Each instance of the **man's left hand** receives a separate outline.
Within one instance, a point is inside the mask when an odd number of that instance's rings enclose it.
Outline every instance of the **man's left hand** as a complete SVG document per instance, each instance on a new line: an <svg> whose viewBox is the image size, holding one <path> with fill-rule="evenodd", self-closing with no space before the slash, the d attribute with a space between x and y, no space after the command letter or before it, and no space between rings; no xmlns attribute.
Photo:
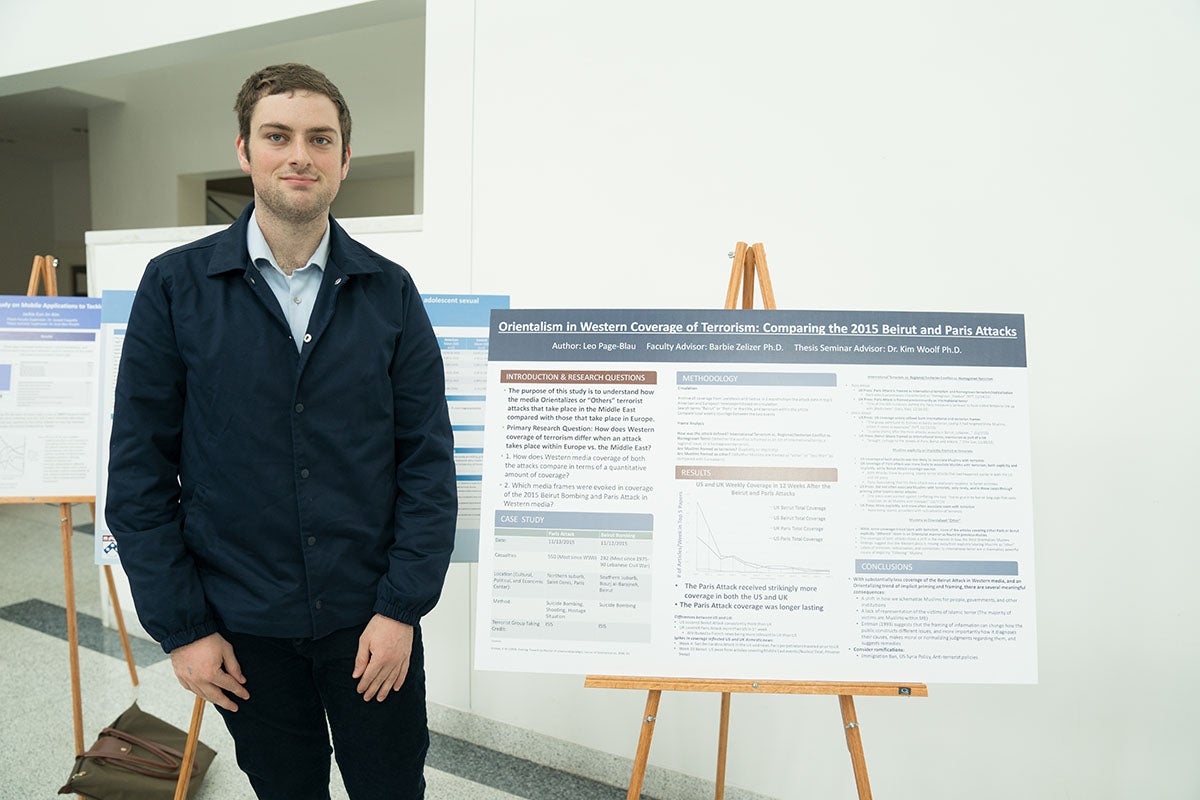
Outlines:
<svg viewBox="0 0 1200 800"><path fill-rule="evenodd" d="M367 625L360 637L352 678L360 679L356 690L366 700L375 699L382 702L391 691L399 690L404 682L408 671L414 635L413 627L377 613Z"/></svg>

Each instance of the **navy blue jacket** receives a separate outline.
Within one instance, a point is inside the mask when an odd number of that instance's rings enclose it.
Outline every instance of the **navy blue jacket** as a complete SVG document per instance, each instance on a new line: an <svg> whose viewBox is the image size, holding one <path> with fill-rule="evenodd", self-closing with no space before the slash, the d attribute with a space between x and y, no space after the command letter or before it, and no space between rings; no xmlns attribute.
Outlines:
<svg viewBox="0 0 1200 800"><path fill-rule="evenodd" d="M111 440L106 515L131 584L138 615L147 631L168 651L216 631L218 619L233 631L273 637L314 638L366 621L376 612L413 625L437 603L453 546L457 504L453 453L440 350L416 288L405 270L351 239L331 218L331 250L303 346L299 355L278 302L250 260L245 240L251 205L229 229L163 254L149 263L133 303L121 359Z"/></svg>

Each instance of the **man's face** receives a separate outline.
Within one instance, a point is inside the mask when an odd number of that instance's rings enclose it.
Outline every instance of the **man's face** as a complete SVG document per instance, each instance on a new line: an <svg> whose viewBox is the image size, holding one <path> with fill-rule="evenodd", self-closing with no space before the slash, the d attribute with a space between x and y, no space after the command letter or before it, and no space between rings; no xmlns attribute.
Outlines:
<svg viewBox="0 0 1200 800"><path fill-rule="evenodd" d="M349 168L349 151L343 164L341 134L336 106L327 96L304 91L262 96L251 115L249 139L236 139L239 162L243 171L252 177L258 215L270 214L285 223L303 224L325 216Z"/></svg>

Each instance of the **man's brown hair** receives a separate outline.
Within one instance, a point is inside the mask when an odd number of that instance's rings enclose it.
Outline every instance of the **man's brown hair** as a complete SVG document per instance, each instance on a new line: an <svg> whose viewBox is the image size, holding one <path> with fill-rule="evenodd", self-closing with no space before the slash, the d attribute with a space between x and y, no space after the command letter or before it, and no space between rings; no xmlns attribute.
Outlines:
<svg viewBox="0 0 1200 800"><path fill-rule="evenodd" d="M246 79L239 92L234 107L238 120L239 131L247 159L249 155L248 145L252 112L258 101L264 96L301 91L306 91L327 96L337 108L341 134L342 162L345 163L350 142L351 118L348 107L339 89L321 72L307 65L296 63L286 63L266 67L254 73Z"/></svg>

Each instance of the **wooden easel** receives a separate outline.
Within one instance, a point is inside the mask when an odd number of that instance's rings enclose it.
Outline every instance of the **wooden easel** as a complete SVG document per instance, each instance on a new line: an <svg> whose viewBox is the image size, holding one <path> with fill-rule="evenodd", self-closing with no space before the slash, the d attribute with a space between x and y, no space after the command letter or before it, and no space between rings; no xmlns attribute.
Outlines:
<svg viewBox="0 0 1200 800"><path fill-rule="evenodd" d="M84 753L78 630L71 539L73 532L72 505L76 503L88 503L95 521L95 495L74 496L0 497L0 504L35 503L59 504L72 699L74 739L76 758ZM59 296L56 271L57 259L50 255L34 257L26 296L37 296L41 285L46 296ZM195 753L204 701L197 696L174 800L184 800L186 794ZM139 684L136 667L111 567L106 563L103 568L132 685L135 689Z"/></svg>
<svg viewBox="0 0 1200 800"><path fill-rule="evenodd" d="M928 696L927 685L919 683L829 682L669 678L588 675L585 679L585 688L644 689L648 694L626 800L640 800L653 732L662 691L721 692L715 799L723 800L731 698L732 693L838 695L846 740L860 800L872 800L860 731L853 696L894 696L901 697ZM743 309L753 309L756 277L760 286L764 308L774 310L776 306L763 245L759 242L750 247L744 242L737 242L725 302L725 309L737 308L739 287Z"/></svg>

